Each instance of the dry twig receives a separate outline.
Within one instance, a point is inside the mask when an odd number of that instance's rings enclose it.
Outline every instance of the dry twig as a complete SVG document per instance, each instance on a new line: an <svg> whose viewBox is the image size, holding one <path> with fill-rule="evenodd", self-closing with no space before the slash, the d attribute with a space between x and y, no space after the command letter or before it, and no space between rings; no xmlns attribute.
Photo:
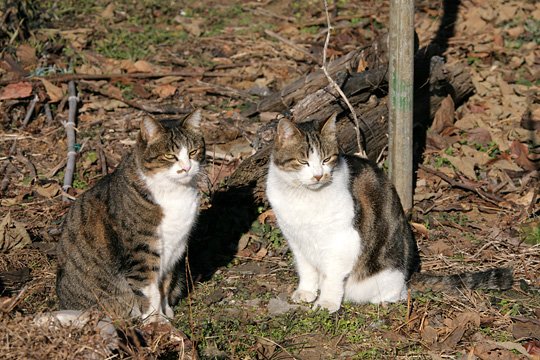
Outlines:
<svg viewBox="0 0 540 360"><path fill-rule="evenodd" d="M458 181L452 178L441 172L428 167L424 165L419 165L419 168L440 178L452 186L466 190L473 191L481 197L497 205L502 202L506 202L510 203L514 208L516 205L505 199L497 195L483 190L477 187L466 184Z"/></svg>
<svg viewBox="0 0 540 360"><path fill-rule="evenodd" d="M324 0L324 4L328 30L323 50L323 63L321 67L329 82L341 96L347 105L354 120L355 124L355 130L357 141L358 152L355 154L366 159L367 155L362 145L360 130L358 117L357 116L355 110L342 90L332 78L328 72L327 67L327 50L330 38L330 34L332 29L328 8L327 0Z"/></svg>
<svg viewBox="0 0 540 360"><path fill-rule="evenodd" d="M302 53L308 57L309 58L313 60L318 64L320 65L320 61L314 55L304 48L289 40L272 31L267 29L264 33L284 43L294 49Z"/></svg>
<svg viewBox="0 0 540 360"><path fill-rule="evenodd" d="M68 144L67 149L67 163L62 188L65 194L72 187L72 183L75 166L76 157L75 142L75 122L78 98L76 92L76 88L73 80L68 83L69 99L68 97L69 106L68 121L64 125L66 131ZM63 194L63 201L68 201L68 197Z"/></svg>
<svg viewBox="0 0 540 360"><path fill-rule="evenodd" d="M39 101L39 97L36 95L34 95L34 97L30 102L28 109L22 124L22 128L25 128L28 124L34 112L34 110L38 101Z"/></svg>
<svg viewBox="0 0 540 360"><path fill-rule="evenodd" d="M54 83L57 82L64 82L80 80L108 80L129 78L132 79L155 79L167 77L187 77L191 78L196 77L217 77L232 76L229 74L207 72L187 71L176 71L178 72L160 73L131 73L109 74L65 74L50 76L38 76L26 78L24 80L37 80L44 79ZM20 77L15 79L5 80L0 81L0 86L18 82L22 80Z"/></svg>
<svg viewBox="0 0 540 360"><path fill-rule="evenodd" d="M191 110L178 108L172 106L166 105L161 106L163 107L155 107L132 100L125 99L124 97L116 95L113 91L108 91L106 87L102 87L92 83L88 82L81 82L81 86L91 91L102 95L122 102L129 106L146 112L152 114L182 114L189 113Z"/></svg>

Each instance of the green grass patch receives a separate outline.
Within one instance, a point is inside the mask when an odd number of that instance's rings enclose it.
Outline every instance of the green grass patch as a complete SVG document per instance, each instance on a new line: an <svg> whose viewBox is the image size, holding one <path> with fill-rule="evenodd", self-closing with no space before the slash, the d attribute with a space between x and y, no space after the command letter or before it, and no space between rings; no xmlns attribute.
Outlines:
<svg viewBox="0 0 540 360"><path fill-rule="evenodd" d="M103 55L111 58L137 60L142 59L155 52L155 46L170 45L187 39L187 33L181 30L169 30L156 28L154 25L145 25L141 27L128 29L124 28L109 32L105 37L96 41L96 50Z"/></svg>

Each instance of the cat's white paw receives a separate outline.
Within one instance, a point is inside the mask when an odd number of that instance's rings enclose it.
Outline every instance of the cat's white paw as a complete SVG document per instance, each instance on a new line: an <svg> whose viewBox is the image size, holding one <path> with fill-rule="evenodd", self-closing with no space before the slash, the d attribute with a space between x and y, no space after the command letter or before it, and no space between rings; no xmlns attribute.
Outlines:
<svg viewBox="0 0 540 360"><path fill-rule="evenodd" d="M294 291L291 297L291 300L296 303L304 302L308 302L309 303L314 301L318 297L317 296L316 292L309 291L297 289L298 290Z"/></svg>
<svg viewBox="0 0 540 360"><path fill-rule="evenodd" d="M169 318L174 318L174 312L172 308L170 307L172 306L166 305L165 308L165 315Z"/></svg>
<svg viewBox="0 0 540 360"><path fill-rule="evenodd" d="M142 320L146 324L152 323L156 323L165 324L170 323L169 319L168 319L162 314L153 313Z"/></svg>
<svg viewBox="0 0 540 360"><path fill-rule="evenodd" d="M313 310L324 309L328 310L329 313L333 313L338 311L340 308L341 303L337 303L326 300L318 300L313 306Z"/></svg>

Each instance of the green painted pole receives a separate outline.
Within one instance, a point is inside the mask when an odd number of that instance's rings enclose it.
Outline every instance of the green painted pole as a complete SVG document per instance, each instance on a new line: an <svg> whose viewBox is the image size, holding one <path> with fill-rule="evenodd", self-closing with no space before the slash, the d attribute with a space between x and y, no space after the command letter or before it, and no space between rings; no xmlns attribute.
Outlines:
<svg viewBox="0 0 540 360"><path fill-rule="evenodd" d="M409 212L412 208L413 176L413 141L413 92L414 26L414 0L390 0L390 9L389 48L390 52L389 67L389 174L400 197L404 210Z"/></svg>

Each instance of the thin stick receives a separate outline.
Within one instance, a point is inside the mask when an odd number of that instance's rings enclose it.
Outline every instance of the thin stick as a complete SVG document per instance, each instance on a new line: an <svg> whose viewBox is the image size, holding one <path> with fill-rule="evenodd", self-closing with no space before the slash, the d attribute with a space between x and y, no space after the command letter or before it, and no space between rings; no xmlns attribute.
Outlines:
<svg viewBox="0 0 540 360"><path fill-rule="evenodd" d="M78 98L76 94L76 88L73 80L68 83L69 96L68 100L69 104L68 121L64 125L66 130L68 146L67 147L67 161L62 190L63 188L64 193L68 193L68 191L72 186L73 176L75 168L76 157L75 142L75 121L77 110L77 106ZM63 201L68 203L69 198L65 195L63 195Z"/></svg>
<svg viewBox="0 0 540 360"><path fill-rule="evenodd" d="M54 119L52 113L49 103L45 103L44 107L45 111L46 119L47 117L47 122L48 124L52 124Z"/></svg>
<svg viewBox="0 0 540 360"><path fill-rule="evenodd" d="M107 91L107 87L101 87L89 82L81 82L80 85L84 88L108 97L122 102L131 107L153 114L182 114L190 112L190 110L176 108L172 106L164 106L160 108L155 107L132 100L125 99L124 97L117 95L110 91Z"/></svg>
<svg viewBox="0 0 540 360"><path fill-rule="evenodd" d="M284 43L294 49L302 53L320 65L320 61L312 54L309 51L293 42L287 39L272 31L267 29L264 33Z"/></svg>
<svg viewBox="0 0 540 360"><path fill-rule="evenodd" d="M39 101L39 98L36 94L33 99L32 99L30 103L26 114L22 124L22 128L25 128L28 124L34 112L34 110L38 101Z"/></svg>
<svg viewBox="0 0 540 360"><path fill-rule="evenodd" d="M357 142L358 151L355 155L365 158L367 158L367 155L362 145L360 132L359 121L355 111L353 107L344 93L339 86L332 78L328 72L327 67L327 50L330 38L330 35L332 28L330 21L330 16L329 14L327 0L324 0L324 4L328 30L323 50L323 64L321 68L323 71L329 82L340 95L348 107L353 118L355 123L355 130Z"/></svg>
<svg viewBox="0 0 540 360"><path fill-rule="evenodd" d="M466 190L472 191L476 193L481 197L497 205L501 202L506 202L510 203L514 208L516 205L495 194L487 192L476 187L457 181L443 173L423 165L419 165L419 168L429 173L433 174L437 176L452 186Z"/></svg>
<svg viewBox="0 0 540 360"><path fill-rule="evenodd" d="M128 78L137 79L153 79L167 77L229 77L233 75L228 74L205 72L183 71L177 71L179 72L159 73L133 73L111 74L65 74L50 76L37 76L25 78L27 80L36 80L45 79L51 82L65 82L79 80L107 80ZM21 77L16 79L6 80L0 81L0 86L21 81Z"/></svg>

